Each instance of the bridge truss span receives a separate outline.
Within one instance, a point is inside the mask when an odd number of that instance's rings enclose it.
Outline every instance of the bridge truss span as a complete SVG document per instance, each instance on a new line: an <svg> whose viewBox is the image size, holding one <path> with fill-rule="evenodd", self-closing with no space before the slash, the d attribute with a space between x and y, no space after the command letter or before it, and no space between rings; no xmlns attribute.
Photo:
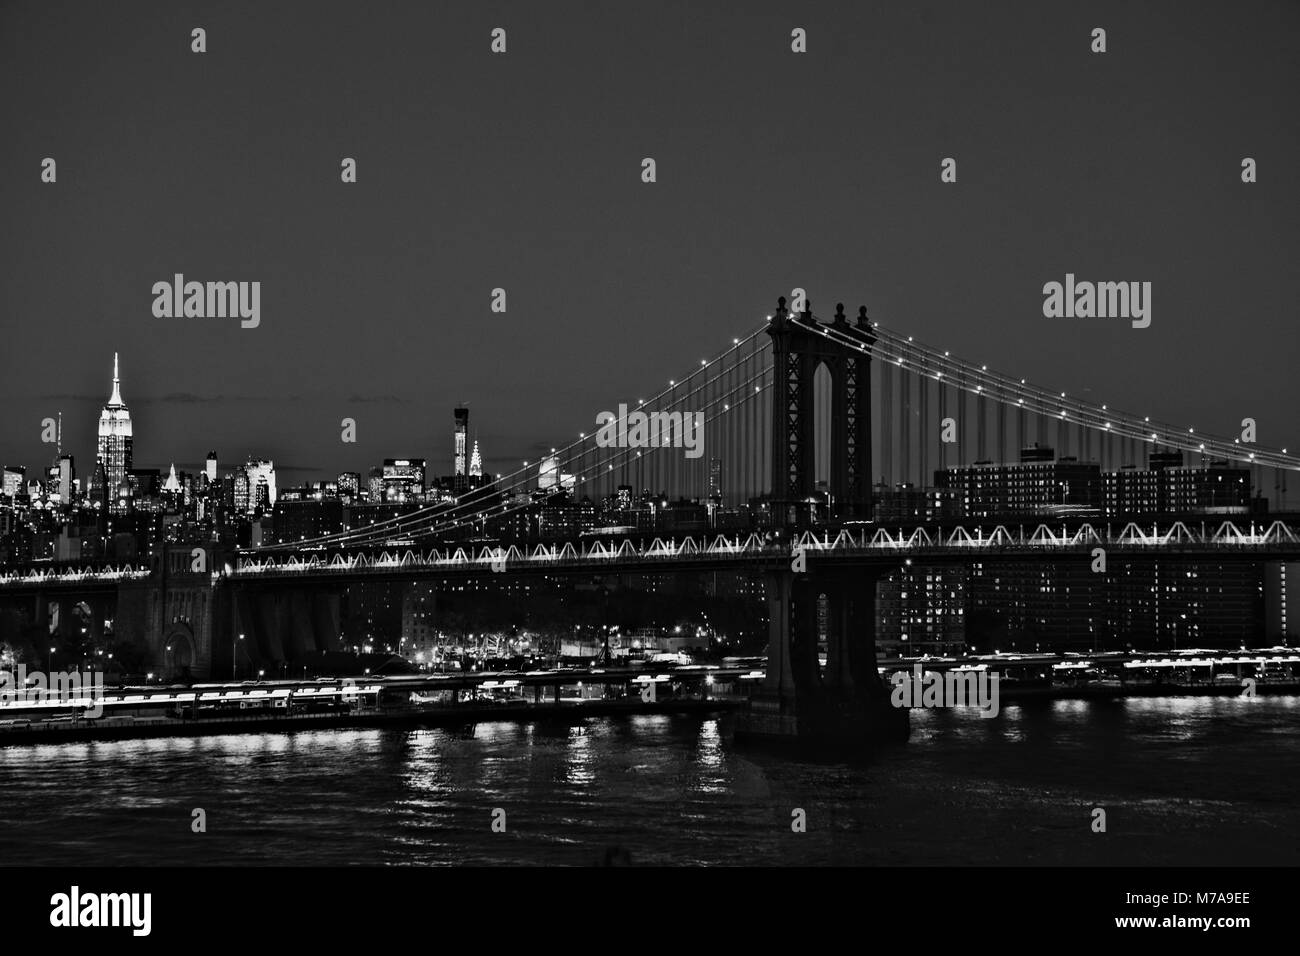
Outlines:
<svg viewBox="0 0 1300 956"><path fill-rule="evenodd" d="M1036 560L1045 556L1073 554L1090 557L1097 547L1120 556L1215 557L1267 560L1300 557L1300 525L1283 521L1196 523L1181 520L1149 523L1004 523L886 528L844 528L802 532L791 536L749 533L638 539L569 541L510 548L469 547L384 549L371 552L338 551L331 554L245 553L225 575L243 581L301 577L325 578L375 575L432 576L443 574L491 574L506 571L598 571L629 573L673 567L791 567L798 558L871 559L892 565L909 559L961 563L996 556L1009 560Z"/></svg>

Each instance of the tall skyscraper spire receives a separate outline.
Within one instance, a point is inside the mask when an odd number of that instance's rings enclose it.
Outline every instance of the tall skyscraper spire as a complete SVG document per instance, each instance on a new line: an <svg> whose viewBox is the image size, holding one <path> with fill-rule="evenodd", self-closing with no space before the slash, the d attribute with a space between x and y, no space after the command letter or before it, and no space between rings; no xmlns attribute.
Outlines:
<svg viewBox="0 0 1300 956"><path fill-rule="evenodd" d="M118 353L114 353L114 367L112 393L108 403L109 406L124 406L120 391L119 366Z"/></svg>
<svg viewBox="0 0 1300 956"><path fill-rule="evenodd" d="M469 467L469 477L482 477L482 460L477 440L474 440L473 447Z"/></svg>

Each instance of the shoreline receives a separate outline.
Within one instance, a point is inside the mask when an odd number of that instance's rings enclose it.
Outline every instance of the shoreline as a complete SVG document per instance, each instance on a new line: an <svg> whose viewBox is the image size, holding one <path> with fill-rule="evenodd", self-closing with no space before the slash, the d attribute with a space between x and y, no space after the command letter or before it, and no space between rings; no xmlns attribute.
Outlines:
<svg viewBox="0 0 1300 956"><path fill-rule="evenodd" d="M595 701L591 703L462 705L415 710L406 708L364 712L198 718L153 717L135 718L133 723L65 722L51 725L36 721L27 726L0 729L0 747L62 743L174 737L207 737L238 733L293 733L301 730L444 727L495 721L578 723L590 717L623 715L719 713L737 709L744 701L723 699L666 701L649 703L637 699L626 701Z"/></svg>
<svg viewBox="0 0 1300 956"><path fill-rule="evenodd" d="M0 747L175 737L199 738L236 733L296 732L300 730L443 727L493 721L577 723L591 717L626 715L745 713L747 700L742 698L685 699L645 702L634 696L630 699L575 702L464 704L416 709L403 707L359 712L276 715L260 714L240 717L182 718L158 715L134 715L94 720L46 722L34 720L28 725L0 727ZM1040 704L1063 700L1112 700L1132 698L1243 697L1243 688L1236 685L1155 685L1055 687L1004 686L999 695L1002 704ZM1300 683L1256 684L1255 696L1300 695ZM906 710L924 710L936 708L914 707Z"/></svg>

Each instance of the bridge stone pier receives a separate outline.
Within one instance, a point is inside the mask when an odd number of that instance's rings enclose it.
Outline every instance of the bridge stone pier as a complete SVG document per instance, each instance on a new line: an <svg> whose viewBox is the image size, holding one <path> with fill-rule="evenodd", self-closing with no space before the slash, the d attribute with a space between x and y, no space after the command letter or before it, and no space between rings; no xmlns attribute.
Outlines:
<svg viewBox="0 0 1300 956"><path fill-rule="evenodd" d="M115 640L132 644L142 652L146 667L162 682L214 677L214 645L230 625L230 587L214 569L221 568L222 551L215 545L170 545L154 560L148 578L119 583L113 631Z"/></svg>
<svg viewBox="0 0 1300 956"><path fill-rule="evenodd" d="M839 749L905 741L909 733L907 711L893 708L877 672L874 628L877 569L864 568L814 574L798 574L789 570L770 570L764 573L769 620L768 671L760 690L751 698L749 711L738 719L737 735L741 740L826 745ZM819 618L825 622L827 656L824 670L819 663Z"/></svg>
<svg viewBox="0 0 1300 956"><path fill-rule="evenodd" d="M218 546L171 546L157 559L148 578L119 584L114 629L116 639L134 644L143 651L146 662L160 680L256 679L260 670L268 677L279 676L281 666L321 651L333 651L339 648L340 596L337 589L323 586L297 586L280 582L264 586L234 583L222 573L228 559Z"/></svg>

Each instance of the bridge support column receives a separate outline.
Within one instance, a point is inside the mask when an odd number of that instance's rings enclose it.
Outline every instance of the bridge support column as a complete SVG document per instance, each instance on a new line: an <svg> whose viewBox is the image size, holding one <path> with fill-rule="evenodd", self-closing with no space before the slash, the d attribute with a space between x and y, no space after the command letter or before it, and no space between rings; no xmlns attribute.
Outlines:
<svg viewBox="0 0 1300 956"><path fill-rule="evenodd" d="M769 640L766 677L763 685L764 697L774 697L779 701L787 697L793 698L794 684L790 666L789 608L792 575L781 573L765 575L766 600L769 620Z"/></svg>
<svg viewBox="0 0 1300 956"><path fill-rule="evenodd" d="M769 614L768 673L760 690L751 698L749 711L738 716L737 739L742 741L796 743L802 746L854 747L907 740L908 712L893 708L876 671L874 620L876 572L873 568L797 575L788 570L770 571L765 576ZM829 612L828 655L826 675L821 674L817 658L817 601L825 593Z"/></svg>
<svg viewBox="0 0 1300 956"><path fill-rule="evenodd" d="M835 694L851 696L854 690L853 658L852 645L856 623L852 598L845 588L837 582L826 591L828 601L827 628L827 662L823 678L825 686Z"/></svg>
<svg viewBox="0 0 1300 956"><path fill-rule="evenodd" d="M341 594L335 589L325 590L321 589L314 592L311 597L312 630L314 642L313 653L339 651L341 624Z"/></svg>
<svg viewBox="0 0 1300 956"><path fill-rule="evenodd" d="M90 604L91 615L90 620L89 640L93 653L102 648L104 639L105 615L105 602L101 599L91 599Z"/></svg>
<svg viewBox="0 0 1300 956"><path fill-rule="evenodd" d="M73 617L72 610L76 602L72 599L67 597L61 597L57 603L58 613L58 634L59 642L66 652L67 646L74 640Z"/></svg>
<svg viewBox="0 0 1300 956"><path fill-rule="evenodd" d="M49 624L49 599L47 595L43 593L38 593L35 598L34 612L33 617L33 624L37 627L41 628L43 637L48 636Z"/></svg>

